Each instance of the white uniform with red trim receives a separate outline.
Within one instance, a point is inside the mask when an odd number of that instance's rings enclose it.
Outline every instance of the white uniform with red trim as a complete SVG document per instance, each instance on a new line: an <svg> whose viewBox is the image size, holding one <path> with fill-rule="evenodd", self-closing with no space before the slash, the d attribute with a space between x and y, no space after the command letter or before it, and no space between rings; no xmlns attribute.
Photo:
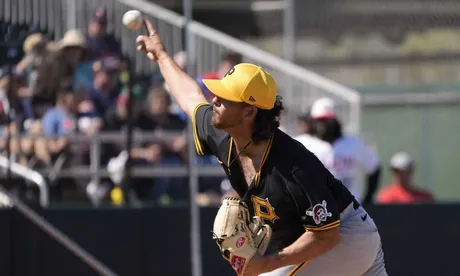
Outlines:
<svg viewBox="0 0 460 276"><path fill-rule="evenodd" d="M314 136L307 134L302 134L295 137L293 138L295 139L304 145L304 147L308 149L311 152L327 167L327 165L331 164L333 159L333 152L332 147L329 143L325 142L318 138Z"/></svg>
<svg viewBox="0 0 460 276"><path fill-rule="evenodd" d="M333 154L332 163L327 164L326 166L336 178L340 180L349 190L360 203L361 200L361 193L359 185L361 171L368 175L376 171L380 164L380 159L373 149L368 146L361 138L352 136L344 136L336 140L332 145Z"/></svg>

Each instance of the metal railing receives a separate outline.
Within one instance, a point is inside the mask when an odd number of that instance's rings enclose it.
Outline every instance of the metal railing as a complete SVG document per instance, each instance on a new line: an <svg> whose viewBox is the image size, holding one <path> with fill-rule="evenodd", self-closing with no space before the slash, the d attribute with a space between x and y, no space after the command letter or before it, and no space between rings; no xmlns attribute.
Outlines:
<svg viewBox="0 0 460 276"><path fill-rule="evenodd" d="M104 177L109 177L111 174L109 170L101 164L102 148L102 143L126 143L126 134L118 132L104 132L92 136L80 135L72 135L68 137L70 143L87 143L89 147L90 164L86 165L81 165L61 168L56 172L51 168L36 169L29 168L13 161L9 161L7 157L0 155L0 167L6 169L10 168L11 172L37 185L39 192L39 201L41 206L45 207L49 206L49 186L44 176L55 173L57 177L87 178L98 183ZM191 171L185 162L180 166L168 167L142 166L136 165L131 168L132 177L148 177L165 178L173 176L178 177L187 177ZM182 136L184 134L180 132L161 133L157 132L145 132L133 131L133 143L148 142L161 142L174 137ZM199 176L209 177L220 176L225 177L225 174L219 165L214 165L199 166ZM21 137L26 137L25 135L11 135L11 137L17 139ZM27 136L27 137L32 138L44 137L40 135ZM188 142L193 144L193 141Z"/></svg>
<svg viewBox="0 0 460 276"><path fill-rule="evenodd" d="M47 207L49 204L49 189L48 184L43 176L38 172L20 164L15 162L10 161L6 156L0 155L0 166L4 169L10 169L12 173L13 173L33 183L38 186L39 192L39 202L42 207Z"/></svg>
<svg viewBox="0 0 460 276"><path fill-rule="evenodd" d="M99 181L101 177L108 177L110 174L107 168L101 166L101 144L114 142L119 143L125 143L127 136L118 132L104 132L92 136L74 135L68 138L72 141L80 143L85 142L90 144L90 160L91 162L89 166L79 166L68 169L62 169L58 172L60 176L83 177L90 175L92 176L92 180ZM132 166L132 175L139 177L172 177L170 176L185 177L189 175L189 168L185 163L181 166L155 168L154 166ZM167 132L137 131L133 131L133 143L146 142L159 142L184 135L182 132ZM200 176L225 176L225 174L219 165L214 166L210 165L206 166L200 166L199 173ZM195 143L192 141L188 141L189 145ZM43 173L47 173L44 169Z"/></svg>

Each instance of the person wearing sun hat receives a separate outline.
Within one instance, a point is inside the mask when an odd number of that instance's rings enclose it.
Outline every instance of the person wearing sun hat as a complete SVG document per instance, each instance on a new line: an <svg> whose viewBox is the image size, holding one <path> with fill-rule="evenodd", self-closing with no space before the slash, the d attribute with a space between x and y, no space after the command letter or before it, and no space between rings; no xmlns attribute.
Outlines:
<svg viewBox="0 0 460 276"><path fill-rule="evenodd" d="M73 81L76 70L83 64L89 60L89 52L84 34L78 29L69 29L60 40L55 43L52 58L46 61L38 70L37 84L38 94L49 94L54 96L61 88L71 86Z"/></svg>
<svg viewBox="0 0 460 276"><path fill-rule="evenodd" d="M89 51L86 38L82 32L78 29L69 29L65 34L59 42L58 49L67 59L76 62L81 62L88 54L89 56Z"/></svg>

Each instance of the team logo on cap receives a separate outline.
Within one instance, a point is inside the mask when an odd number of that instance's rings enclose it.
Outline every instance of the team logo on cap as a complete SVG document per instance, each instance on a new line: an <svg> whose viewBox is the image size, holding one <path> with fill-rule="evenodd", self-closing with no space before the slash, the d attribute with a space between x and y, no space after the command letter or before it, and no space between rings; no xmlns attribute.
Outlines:
<svg viewBox="0 0 460 276"><path fill-rule="evenodd" d="M316 224L319 224L326 221L328 217L332 217L332 215L327 209L327 203L324 199L321 204L317 204L313 206L312 210L307 210L306 213L307 216L311 216Z"/></svg>
<svg viewBox="0 0 460 276"><path fill-rule="evenodd" d="M249 97L249 101L254 102L256 102L255 98L251 96Z"/></svg>

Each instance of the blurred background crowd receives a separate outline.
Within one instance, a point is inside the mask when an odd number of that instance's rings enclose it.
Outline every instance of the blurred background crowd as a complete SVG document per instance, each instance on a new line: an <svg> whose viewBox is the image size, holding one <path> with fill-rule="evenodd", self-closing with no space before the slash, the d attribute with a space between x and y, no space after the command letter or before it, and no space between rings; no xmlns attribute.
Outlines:
<svg viewBox="0 0 460 276"><path fill-rule="evenodd" d="M121 43L108 29L110 17L106 8L100 7L92 10L85 28L64 30L62 37L50 36L34 24L19 27L5 21L1 27L4 34L22 42L18 47L4 46L5 57L0 71L1 151L16 163L40 172L45 177L50 188L52 202L89 202L94 204L119 202L119 186L124 180L123 173L128 154L135 165L147 168L179 167L188 163L188 143L187 132L188 120L169 95L167 86L158 70L148 76L136 74L132 58L124 55ZM357 192L366 203L400 203L433 202L435 197L433 192L414 183L416 159L403 148L382 153L375 144L386 137L402 135L387 129L384 134L373 129L370 145L360 139L359 146L353 143L354 154L365 177ZM188 177L142 177L134 175L130 187L134 201L168 205L175 202L188 202ZM372 39L363 42L357 38L354 46L343 41L348 47L326 48L309 40L301 41L297 48L297 54L302 62L307 60L321 72L334 79L342 65L324 66L313 60L313 55L332 58L331 64L338 62L332 59L359 53L363 56L369 54L373 41L380 46L373 49L386 49L386 53L392 52ZM135 140L130 151L126 153L126 141L119 138L103 139L99 152L100 166L108 169L108 174L102 177L100 181L93 181L90 176L76 173L77 168L94 166L91 153L92 138L100 134L124 134L131 127L135 133L149 133L153 135L173 132L175 137L161 140L149 139L149 134L141 141ZM329 118L311 116L312 109L308 108L298 114L296 130L282 128L300 140L302 135L319 140L333 147L340 147L335 142L339 135L331 138L330 132L324 130L327 124L335 124L341 129L341 118L336 114ZM223 177L199 177L200 204L217 204L223 194L231 191L228 181ZM243 56L230 50L223 53L219 62L212 65L215 70L194 76L210 102L213 96L200 81L204 78L219 79L236 64L243 62ZM37 190L21 178L15 178L8 188L28 201L37 201ZM173 53L176 63L185 70L188 58L184 50ZM199 166L219 166L215 158L208 156L197 156ZM274 40L260 40L258 46L272 52L279 51ZM359 84L358 73L350 71L349 78L335 78L351 86ZM395 114L386 117L382 115L375 116L387 127L386 120ZM421 137L402 137L409 144ZM360 158L360 152L370 152L370 159ZM362 47L368 46L365 52L357 50L358 43ZM347 159L340 164L332 162L332 166L345 166ZM303 55L301 50L304 45L309 51ZM65 174L59 173L67 170L74 173ZM225 29L229 34L235 30ZM243 20L240 24L250 24Z"/></svg>
<svg viewBox="0 0 460 276"><path fill-rule="evenodd" d="M73 170L80 166L90 166L90 139L84 139L102 133L126 133L129 122L135 132L155 134L171 132L177 136L170 139L159 141L152 139L134 143L129 155L135 165L155 168L181 166L187 163L187 141L186 130L188 119L173 101L168 92L168 88L159 71L148 77L137 77L130 71L130 62L121 52L120 43L114 36L107 33L107 10L101 7L94 10L92 17L85 30L75 29L68 30L60 40L52 41L45 34L32 30L26 32L22 46L23 54L17 63L4 65L0 72L0 102L3 115L1 151L6 155L9 150L10 160L35 170L42 172L51 188L51 200L58 202L77 202L86 201L96 203L119 200L115 186L120 184L127 159L125 136L102 143L100 151L100 166L109 168L109 175L99 183L81 175L62 177L59 172L66 169ZM155 202L161 204L169 204L174 201L188 201L188 177L156 178L134 176L131 187L133 200L140 202ZM206 204L218 202L222 193L229 189L225 182L221 185L223 177L203 177L200 181L200 202ZM216 64L216 69L196 78L211 101L212 95L201 82L202 78L220 78L236 64L241 63L241 56L232 52L223 54L221 64ZM34 186L25 184L23 179L15 179L10 189L29 200L35 200L37 196ZM174 55L175 62L185 70L187 59L185 52L181 51ZM217 161L209 156L197 156L199 165L217 165ZM128 103L132 103L132 115L128 116ZM134 95L130 102L129 95Z"/></svg>

